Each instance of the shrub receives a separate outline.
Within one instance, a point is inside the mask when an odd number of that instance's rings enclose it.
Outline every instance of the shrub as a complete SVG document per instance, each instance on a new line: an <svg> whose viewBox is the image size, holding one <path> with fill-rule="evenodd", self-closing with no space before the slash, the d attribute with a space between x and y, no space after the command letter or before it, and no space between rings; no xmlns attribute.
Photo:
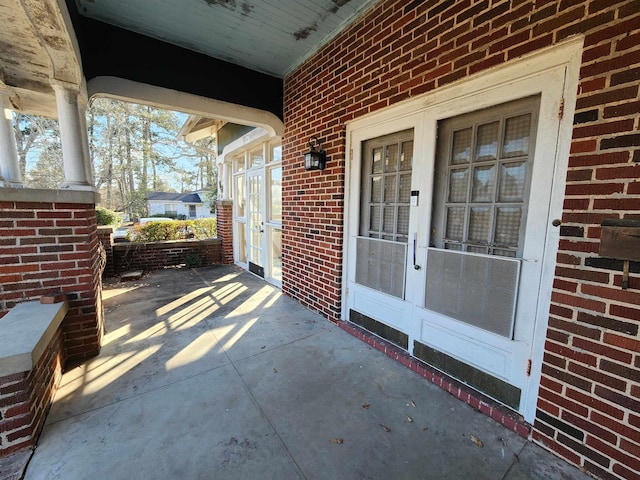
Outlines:
<svg viewBox="0 0 640 480"><path fill-rule="evenodd" d="M194 268L201 267L203 264L203 260L201 256L197 254L189 254L185 255L185 266L188 268Z"/></svg>
<svg viewBox="0 0 640 480"><path fill-rule="evenodd" d="M122 217L117 213L111 210L97 206L96 209L97 223L99 226L110 225L117 226L122 223Z"/></svg>
<svg viewBox="0 0 640 480"><path fill-rule="evenodd" d="M217 236L217 218L204 218L191 221L193 225L191 227L195 238L199 239L214 238Z"/></svg>
<svg viewBox="0 0 640 480"><path fill-rule="evenodd" d="M137 242L150 242L181 239L180 232L176 229L175 221L154 221L141 225L135 225L132 233L130 236L132 241Z"/></svg>
<svg viewBox="0 0 640 480"><path fill-rule="evenodd" d="M128 237L132 242L150 242L193 238L198 239L216 238L217 234L217 218L205 218L193 220L157 221L149 222L143 225L138 224L134 226L133 230Z"/></svg>

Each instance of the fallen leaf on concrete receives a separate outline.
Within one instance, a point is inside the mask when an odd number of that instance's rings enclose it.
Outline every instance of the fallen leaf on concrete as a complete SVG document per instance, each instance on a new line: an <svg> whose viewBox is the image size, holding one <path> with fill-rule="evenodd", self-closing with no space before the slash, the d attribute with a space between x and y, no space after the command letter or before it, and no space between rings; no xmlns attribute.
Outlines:
<svg viewBox="0 0 640 480"><path fill-rule="evenodd" d="M412 417L407 415L407 421L411 423L412 422L414 421Z"/></svg>
<svg viewBox="0 0 640 480"><path fill-rule="evenodd" d="M266 345L264 345L260 347L262 348L260 349L265 349L266 347Z"/></svg>
<svg viewBox="0 0 640 480"><path fill-rule="evenodd" d="M481 448L484 446L483 442L478 438L472 434L470 432L470 438L475 445Z"/></svg>
<svg viewBox="0 0 640 480"><path fill-rule="evenodd" d="M414 401L412 400L410 403L412 407L416 407L416 405Z"/></svg>
<svg viewBox="0 0 640 480"><path fill-rule="evenodd" d="M276 368L273 368L273 372L275 373L279 373L278 372Z"/></svg>
<svg viewBox="0 0 640 480"><path fill-rule="evenodd" d="M343 439L339 438L333 438L332 437L331 442L337 444L341 444L343 443Z"/></svg>
<svg viewBox="0 0 640 480"><path fill-rule="evenodd" d="M424 426L426 427L422 427L424 428L421 430L426 431L430 428L428 426Z"/></svg>
<svg viewBox="0 0 640 480"><path fill-rule="evenodd" d="M362 408L367 409L369 409L370 405L371 404L366 403L362 405Z"/></svg>
<svg viewBox="0 0 640 480"><path fill-rule="evenodd" d="M384 429L385 432L390 432L391 430L390 428L382 424L379 425Z"/></svg>

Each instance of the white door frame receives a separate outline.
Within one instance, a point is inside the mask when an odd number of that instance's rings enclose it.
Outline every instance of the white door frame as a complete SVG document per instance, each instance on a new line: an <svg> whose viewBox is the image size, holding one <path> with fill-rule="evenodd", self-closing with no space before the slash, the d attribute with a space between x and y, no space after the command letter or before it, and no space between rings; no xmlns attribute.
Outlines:
<svg viewBox="0 0 640 480"><path fill-rule="evenodd" d="M536 313L530 348L531 372L526 385L517 385L523 390L519 412L530 422L534 419L545 341L559 235L559 229L550 226L551 218L561 218L574 111L584 38L580 37L546 49L492 70L348 123L347 128L347 151L349 155L345 184L345 200L342 320L347 319L353 299L349 297L349 279L355 266L353 255L348 255L359 227L360 143L366 139L414 127L415 152L412 184L433 185L437 122L441 120L535 94L541 94L541 118L557 118L560 110L560 101L564 98L564 115L552 129L541 122L538 128L538 142L551 141L556 145L554 170L543 172L544 178L532 179L532 183L547 185L549 189L550 203L548 212L535 220L535 225L543 230L542 243L544 258L533 258L541 263L539 293L535 302ZM418 217L430 225L432 195L428 192L420 192ZM420 322L413 320L401 330L409 335L411 352L414 338L420 337ZM424 274L422 280L408 283L406 298L416 298L416 292L424 292ZM429 240L428 235L418 236L417 259L425 259ZM418 231L413 220L410 229L410 238ZM516 331L516 338L524 333ZM408 255L412 256L410 244Z"/></svg>

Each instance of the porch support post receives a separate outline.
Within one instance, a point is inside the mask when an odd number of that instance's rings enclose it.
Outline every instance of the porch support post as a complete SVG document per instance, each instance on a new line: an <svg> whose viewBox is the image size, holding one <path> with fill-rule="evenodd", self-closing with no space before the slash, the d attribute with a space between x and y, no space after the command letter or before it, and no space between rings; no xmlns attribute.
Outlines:
<svg viewBox="0 0 640 480"><path fill-rule="evenodd" d="M95 191L94 186L90 183L91 177L87 167L89 161L86 157L88 152L88 142L86 124L81 118L84 112L80 107L78 102L79 92L60 83L52 81L52 86L55 91L62 148L65 182L59 187L74 190L88 190Z"/></svg>
<svg viewBox="0 0 640 480"><path fill-rule="evenodd" d="M230 195L230 189L231 185L230 180L230 166L228 162L224 162L222 165L222 174L223 196L223 200L230 200L231 196Z"/></svg>
<svg viewBox="0 0 640 480"><path fill-rule="evenodd" d="M9 98L9 93L5 88L0 88L0 107L2 110L2 117L0 120L0 187L16 188L20 188L24 187L21 176L15 138L13 128L11 104Z"/></svg>
<svg viewBox="0 0 640 480"><path fill-rule="evenodd" d="M79 94L79 112L81 132L81 138L83 145L83 154L85 169L86 179L91 186L94 187L94 168L91 159L88 134L88 130L86 114L88 106L87 100L85 96Z"/></svg>

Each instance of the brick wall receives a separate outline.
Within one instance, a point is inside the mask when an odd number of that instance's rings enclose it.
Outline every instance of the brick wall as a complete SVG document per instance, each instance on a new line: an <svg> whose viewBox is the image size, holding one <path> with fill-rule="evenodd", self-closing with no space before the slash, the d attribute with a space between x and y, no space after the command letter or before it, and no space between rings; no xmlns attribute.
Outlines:
<svg viewBox="0 0 640 480"><path fill-rule="evenodd" d="M103 313L99 267L98 244L94 194L90 192L68 192L28 189L0 189L2 194L0 202L0 317L5 315L13 306L20 302L39 299L43 294L66 292L70 301L70 309L62 324L63 339L68 361L78 361L95 355L99 352L103 329Z"/></svg>
<svg viewBox="0 0 640 480"><path fill-rule="evenodd" d="M31 371L0 377L0 458L26 448L34 447L44 424L50 406L62 375L62 370L66 360L62 332L59 328L42 355L40 359Z"/></svg>
<svg viewBox="0 0 640 480"><path fill-rule="evenodd" d="M285 79L285 124L283 147L283 292L335 321L340 313L346 122L550 46L576 34L584 35L585 43L567 179L566 195L538 409L533 439L600 478L640 478L640 280L640 264L632 262L630 288L621 291L621 263L598 257L601 220L605 218L640 218L640 0L451 0L403 1L391 0L379 3ZM320 136L329 157L327 170L305 172L301 166L309 135Z"/></svg>
<svg viewBox="0 0 640 480"><path fill-rule="evenodd" d="M113 241L112 234L115 229L111 226L98 226L98 237L99 241L102 245L105 251L106 257L106 262L104 270L102 274L102 278L111 277L115 275L114 271L113 260L113 247L112 249Z"/></svg>
<svg viewBox="0 0 640 480"><path fill-rule="evenodd" d="M113 261L112 272L116 275L133 270L155 270L170 266L185 264L200 263L196 266L214 265L222 263L222 241L218 239L207 239L205 240L181 240L145 243L126 242L113 244L111 248Z"/></svg>
<svg viewBox="0 0 640 480"><path fill-rule="evenodd" d="M234 264L233 249L233 216L232 201L225 200L217 202L217 228L218 236L222 241L222 263L227 264Z"/></svg>

